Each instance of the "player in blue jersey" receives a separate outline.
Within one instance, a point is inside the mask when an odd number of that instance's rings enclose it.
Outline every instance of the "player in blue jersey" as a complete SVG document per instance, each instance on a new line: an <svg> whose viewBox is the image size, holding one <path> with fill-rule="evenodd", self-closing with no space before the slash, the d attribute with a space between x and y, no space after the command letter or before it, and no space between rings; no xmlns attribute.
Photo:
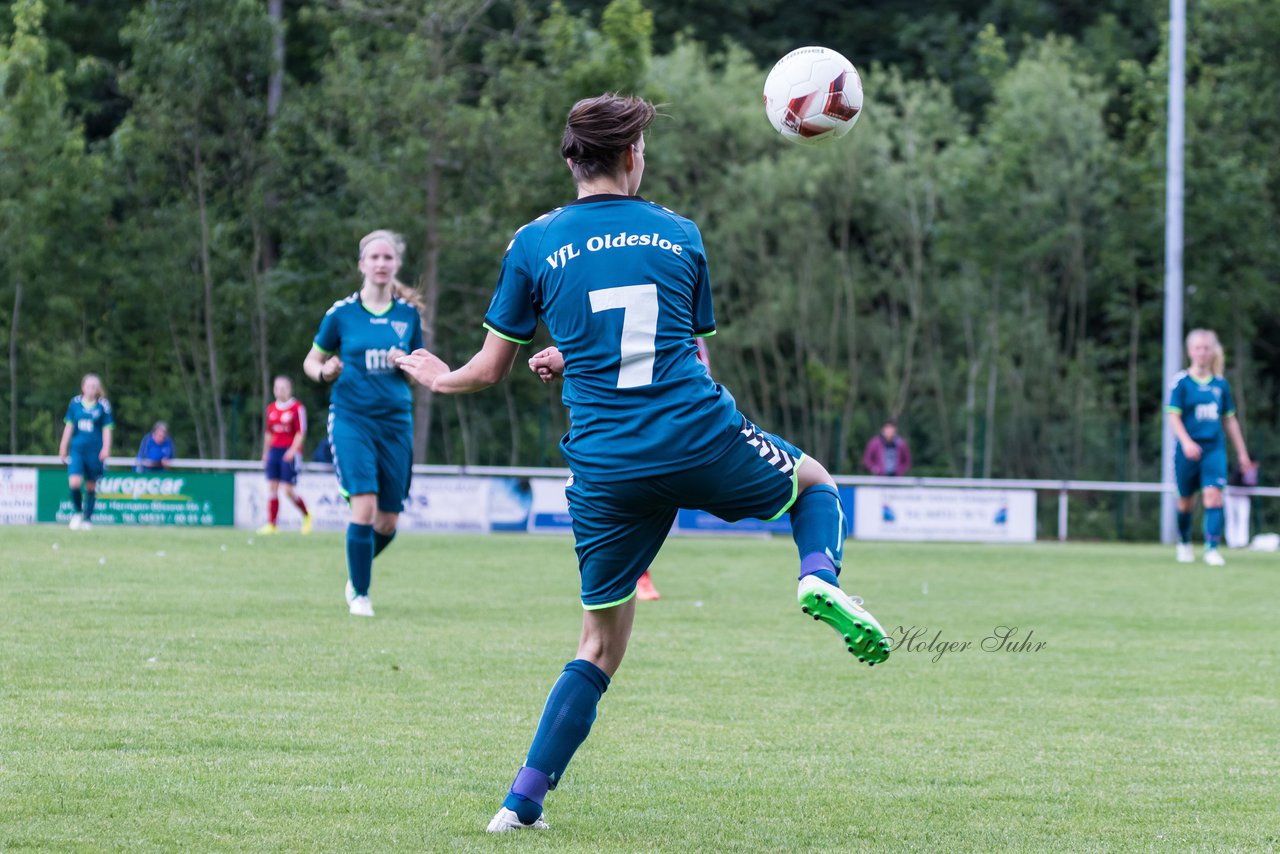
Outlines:
<svg viewBox="0 0 1280 854"><path fill-rule="evenodd" d="M640 99L606 95L576 103L569 115L560 150L577 184L578 199L523 226L508 246L485 325L489 331L480 352L455 372L425 349L400 360L411 376L438 393L466 393L489 387L509 375L520 345L529 342L542 321L558 347L555 362L530 360L534 372L562 373L571 426L560 447L572 471L567 490L579 564L584 623L576 660L569 662L550 693L527 758L488 829L497 832L543 826L542 802L591 728L599 700L624 657L634 618L636 581L657 554L680 507L705 509L727 520L790 516L801 559L798 597L805 611L835 627L848 649L872 665L887 658L889 643L877 621L838 585L846 527L835 484L822 466L790 443L755 426L740 413L731 394L713 380L697 358L696 338L715 333L708 267L700 234L694 222L637 196L645 165L645 131L654 116L654 106Z"/></svg>
<svg viewBox="0 0 1280 854"><path fill-rule="evenodd" d="M90 529L96 500L96 483L103 473L111 449L114 421L110 404L105 398L99 376L87 373L82 380L81 393L70 400L64 419L65 425L60 443L59 456L62 462L68 465L68 479L73 512L69 525L71 529Z"/></svg>
<svg viewBox="0 0 1280 854"><path fill-rule="evenodd" d="M1196 492L1203 491L1205 552L1203 559L1208 565L1221 566L1225 563L1219 548L1223 530L1223 490L1227 481L1227 454L1224 436L1229 436L1236 451L1240 467L1245 470L1253 468L1235 412L1235 407L1229 384L1223 376L1224 356L1215 332L1205 329L1195 329L1187 335L1186 346L1191 366L1177 375L1171 387L1166 411L1169 424L1178 442L1174 456L1174 467L1178 493L1177 520L1179 536L1176 554L1178 562L1194 562L1191 540L1191 517Z"/></svg>
<svg viewBox="0 0 1280 854"><path fill-rule="evenodd" d="M339 486L350 503L351 518L347 531L346 549L349 577L345 592L351 615L374 616L369 593L373 561L391 542L410 487L412 460L413 390L397 364L398 358L422 345L421 320L413 292L395 279L403 256L404 240L390 231L378 230L361 239L358 267L364 277L361 290L334 304L325 315L304 364L304 372L314 381L332 384L328 428Z"/></svg>

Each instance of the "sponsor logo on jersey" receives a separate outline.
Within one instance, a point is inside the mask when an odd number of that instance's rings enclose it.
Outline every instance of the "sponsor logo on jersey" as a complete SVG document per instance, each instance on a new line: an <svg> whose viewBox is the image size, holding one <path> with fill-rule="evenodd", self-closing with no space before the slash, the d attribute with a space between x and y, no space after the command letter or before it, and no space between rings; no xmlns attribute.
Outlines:
<svg viewBox="0 0 1280 854"><path fill-rule="evenodd" d="M371 373L388 372L395 367L388 362L388 349L369 349L365 351L365 365L366 371Z"/></svg>
<svg viewBox="0 0 1280 854"><path fill-rule="evenodd" d="M409 327L408 323L404 321L391 321L391 326L397 337L403 339L408 331Z"/></svg>
<svg viewBox="0 0 1280 854"><path fill-rule="evenodd" d="M1217 402L1211 403L1197 404L1194 411L1195 419L1199 421L1215 421L1219 420L1219 406Z"/></svg>

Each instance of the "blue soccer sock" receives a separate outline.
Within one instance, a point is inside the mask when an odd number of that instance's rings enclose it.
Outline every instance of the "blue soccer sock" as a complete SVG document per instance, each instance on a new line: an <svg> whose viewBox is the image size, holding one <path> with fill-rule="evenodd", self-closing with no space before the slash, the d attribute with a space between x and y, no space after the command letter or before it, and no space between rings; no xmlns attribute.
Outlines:
<svg viewBox="0 0 1280 854"><path fill-rule="evenodd" d="M374 546L373 553L374 558L381 554L396 536L396 529L393 528L389 533L383 534L375 529L373 533Z"/></svg>
<svg viewBox="0 0 1280 854"><path fill-rule="evenodd" d="M91 520L96 503L96 491L86 491L84 506L84 517L86 521ZM1221 530L1221 524L1218 529Z"/></svg>
<svg viewBox="0 0 1280 854"><path fill-rule="evenodd" d="M1191 512L1178 511L1176 515L1179 538L1179 542L1185 544L1190 544L1191 540L1192 516Z"/></svg>
<svg viewBox="0 0 1280 854"><path fill-rule="evenodd" d="M1221 540L1224 526L1224 512L1222 507L1205 508L1203 521L1206 549L1217 548Z"/></svg>
<svg viewBox="0 0 1280 854"><path fill-rule="evenodd" d="M576 658L567 664L550 692L524 766L518 774L504 802L505 807L514 811L523 823L530 824L540 816L546 792L557 785L573 755L586 738L595 719L597 704L610 683L609 677L593 663Z"/></svg>
<svg viewBox="0 0 1280 854"><path fill-rule="evenodd" d="M822 484L809 487L797 498L790 511L793 535L801 560L800 579L812 574L832 585L839 586L837 577L842 565L844 540L847 532L845 518L837 490L833 486Z"/></svg>
<svg viewBox="0 0 1280 854"><path fill-rule="evenodd" d="M350 523L347 530L347 541L346 546L349 575L350 580L357 596L367 596L371 581L372 565L374 553L374 533L372 525Z"/></svg>
<svg viewBox="0 0 1280 854"><path fill-rule="evenodd" d="M80 488L69 489L69 490L74 512L78 514L82 513L82 492Z"/></svg>

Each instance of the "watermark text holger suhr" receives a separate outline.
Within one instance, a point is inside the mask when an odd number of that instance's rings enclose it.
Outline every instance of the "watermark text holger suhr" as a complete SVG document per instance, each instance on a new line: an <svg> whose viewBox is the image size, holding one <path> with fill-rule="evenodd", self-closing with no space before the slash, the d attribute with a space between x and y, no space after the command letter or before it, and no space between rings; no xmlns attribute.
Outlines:
<svg viewBox="0 0 1280 854"><path fill-rule="evenodd" d="M1021 653L1042 651L1047 645L1046 641L1033 640L1035 630L1028 630L1023 636L1018 626L996 626L990 634L978 641L944 639L941 630L932 631L926 627L909 627L899 626L889 634L894 653L906 652L913 653L932 653L932 662L938 662L946 653L971 651Z"/></svg>

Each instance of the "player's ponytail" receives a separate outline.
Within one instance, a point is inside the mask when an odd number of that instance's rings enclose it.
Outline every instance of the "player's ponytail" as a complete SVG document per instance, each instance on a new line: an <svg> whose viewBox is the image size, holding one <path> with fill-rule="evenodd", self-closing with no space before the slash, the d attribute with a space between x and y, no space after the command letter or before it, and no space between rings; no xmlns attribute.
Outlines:
<svg viewBox="0 0 1280 854"><path fill-rule="evenodd" d="M569 160L574 179L579 182L617 173L621 166L626 149L638 142L656 114L656 109L652 103L637 97L607 93L596 97L578 101L569 112L561 144L561 156Z"/></svg>
<svg viewBox="0 0 1280 854"><path fill-rule="evenodd" d="M398 259L403 261L406 248L406 242L400 234L384 229L378 229L364 236L359 243L359 258L362 259L367 246L375 240L384 240L392 246ZM392 282L394 295L413 306L420 311L425 310L425 303L418 291L395 277Z"/></svg>

